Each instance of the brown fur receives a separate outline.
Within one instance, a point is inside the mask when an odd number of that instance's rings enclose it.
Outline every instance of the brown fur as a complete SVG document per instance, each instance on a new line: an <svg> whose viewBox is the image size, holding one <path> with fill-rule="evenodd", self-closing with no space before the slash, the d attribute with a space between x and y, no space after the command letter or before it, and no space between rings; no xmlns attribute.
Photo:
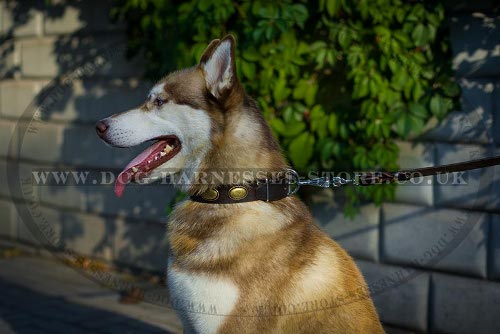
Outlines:
<svg viewBox="0 0 500 334"><path fill-rule="evenodd" d="M244 216L249 212L252 216L252 204L242 205L216 205L188 202L176 210L169 225L170 245L172 253L176 259L175 268L179 270L211 274L229 278L237 284L242 297L220 331L222 333L234 333L236 328L244 328L247 333L260 333L373 333L382 332L377 316L362 277L351 258L341 248L314 225L306 207L297 198L287 198L283 200L265 204L273 207L274 212L287 212L281 216L264 216L257 222L238 221L238 217ZM285 311L273 310L275 306L290 304L287 297L301 287L296 285L301 273L312 265L325 249L333 256L327 260L331 266L331 283L322 288L320 293L308 295L306 290L304 299L292 302L297 308L297 313L290 307ZM222 232L230 238L241 229L247 229L241 225L254 223L277 225L276 229L271 228L255 229L254 234L237 246L237 251L219 255L209 259L205 257L199 258L197 252L202 250L201 245ZM327 306L317 306L323 300L329 301ZM345 300L337 304L333 303L340 297ZM277 224L274 219L283 219ZM263 307L262 315L258 316Z"/></svg>
<svg viewBox="0 0 500 334"><path fill-rule="evenodd" d="M383 332L365 283L354 262L344 250L313 224L311 216L304 204L293 196L274 202L253 202L238 204L208 204L186 201L176 208L169 224L170 251L175 270L229 279L237 285L240 295L236 305L219 330L220 333L379 333ZM176 103L187 104L207 112L212 122L212 147L201 167L206 170L231 167L236 169L259 168L277 172L287 166L278 146L255 103L245 95L235 76L231 90L223 93L221 98L216 99L207 92L202 66L172 74L163 80L166 99L173 99ZM202 63L210 58L220 41L216 40L210 44L202 58ZM219 250L211 252L207 245L213 241L220 242ZM190 193L204 191L204 186L193 186ZM276 307L286 304L287 310Z"/></svg>

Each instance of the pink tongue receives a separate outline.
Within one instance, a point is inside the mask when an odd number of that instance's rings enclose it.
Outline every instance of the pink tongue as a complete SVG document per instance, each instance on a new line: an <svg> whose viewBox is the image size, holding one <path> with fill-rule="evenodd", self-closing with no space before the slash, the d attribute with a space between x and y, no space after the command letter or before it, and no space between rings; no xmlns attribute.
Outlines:
<svg viewBox="0 0 500 334"><path fill-rule="evenodd" d="M128 163L126 167L123 170L118 176L115 182L114 191L117 197L121 197L123 193L127 183L132 179L133 173L131 169L133 167L139 165L147 160L148 157L155 151L163 145L165 145L165 141L159 141L146 149L136 157Z"/></svg>

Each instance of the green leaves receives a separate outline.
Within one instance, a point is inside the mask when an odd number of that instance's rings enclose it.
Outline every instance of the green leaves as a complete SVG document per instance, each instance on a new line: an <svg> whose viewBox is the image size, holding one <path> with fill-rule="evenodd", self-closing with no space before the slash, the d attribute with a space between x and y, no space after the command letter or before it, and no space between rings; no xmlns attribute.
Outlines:
<svg viewBox="0 0 500 334"><path fill-rule="evenodd" d="M352 39L352 34L350 30L346 29L341 29L338 34L338 42L340 46L344 49L347 49L351 43Z"/></svg>
<svg viewBox="0 0 500 334"><path fill-rule="evenodd" d="M410 103L409 110L411 114L418 118L424 119L427 117L428 113L426 109L422 104L418 103Z"/></svg>
<svg viewBox="0 0 500 334"><path fill-rule="evenodd" d="M270 122L272 128L279 136L286 137L294 137L303 132L306 128L305 122L297 121L296 119L292 119L286 123L281 120L282 119L277 118L273 118Z"/></svg>
<svg viewBox="0 0 500 334"><path fill-rule="evenodd" d="M306 6L305 6L301 4L294 4L289 7L290 9L289 14L290 12L290 16L300 28L304 28L305 21L306 21L309 15ZM284 15L285 20L287 18L286 11Z"/></svg>
<svg viewBox="0 0 500 334"><path fill-rule="evenodd" d="M320 0L319 3L319 7L322 11L326 9L327 14L331 17L335 16L336 14L339 10L341 6L341 0Z"/></svg>
<svg viewBox="0 0 500 334"><path fill-rule="evenodd" d="M419 134L431 118L443 119L456 104L460 90L452 77L443 5L434 3L358 0L269 1L259 0L238 1L224 0L189 0L179 3L155 0L125 0L116 2L111 15L127 24L129 52L146 58L147 76L153 80L171 70L196 64L206 45L213 39L232 32L237 40L237 68L240 80L248 94L256 98L263 113L293 166L303 171L310 169L332 169L337 172L358 169L395 169L398 154L394 144L395 139L412 137ZM394 195L394 187L386 185L382 187L367 187L347 193L350 199L346 210L351 210L362 198L380 203Z"/></svg>
<svg viewBox="0 0 500 334"><path fill-rule="evenodd" d="M338 118L336 114L330 114L328 118L328 121L327 126L330 134L333 138L337 136L338 130Z"/></svg>
<svg viewBox="0 0 500 334"><path fill-rule="evenodd" d="M395 89L396 90L402 90L408 82L409 80L409 76L405 68L401 67L397 65L393 65L394 69L395 68L394 72L395 72L393 76L392 77L391 83L391 87Z"/></svg>
<svg viewBox="0 0 500 334"><path fill-rule="evenodd" d="M408 114L404 114L400 116L396 122L396 127L395 129L398 135L403 138L407 138L409 135L412 129L413 123L413 118Z"/></svg>
<svg viewBox="0 0 500 334"><path fill-rule="evenodd" d="M328 118L325 114L322 107L318 105L311 110L310 115L310 122L311 130L321 139L325 138L328 134Z"/></svg>
<svg viewBox="0 0 500 334"><path fill-rule="evenodd" d="M435 116L439 119L443 119L446 114L452 107L452 100L439 95L434 95L431 99L429 104L431 112Z"/></svg>
<svg viewBox="0 0 500 334"><path fill-rule="evenodd" d="M416 46L422 46L426 44L427 40L427 32L426 27L422 24L418 24L415 28L412 34L412 38L414 41Z"/></svg>
<svg viewBox="0 0 500 334"><path fill-rule="evenodd" d="M310 106L315 102L316 94L318 88L318 84L312 79L307 80L305 79L300 79L297 83L295 88L293 92L293 97L298 100L304 100L306 104Z"/></svg>
<svg viewBox="0 0 500 334"><path fill-rule="evenodd" d="M254 63L242 60L243 61L240 61L239 65L241 69L242 74L249 80L251 80L255 79L256 75L256 66Z"/></svg>
<svg viewBox="0 0 500 334"><path fill-rule="evenodd" d="M335 153L334 150L334 149L336 145L339 146L334 141L330 140L327 139L327 140L322 141L320 149L321 155L321 160L324 162L326 162L330 160L331 156Z"/></svg>
<svg viewBox="0 0 500 334"><path fill-rule="evenodd" d="M416 103L411 103L409 108L409 112L405 112L400 114L396 122L395 130L399 136L405 139L411 134L415 135L420 134L423 129L425 124L424 120L427 119L428 112L423 105Z"/></svg>
<svg viewBox="0 0 500 334"><path fill-rule="evenodd" d="M305 171L310 159L311 159L313 152L315 139L314 136L309 133L305 132L300 135L292 140L289 146L289 155L292 163L298 170Z"/></svg>

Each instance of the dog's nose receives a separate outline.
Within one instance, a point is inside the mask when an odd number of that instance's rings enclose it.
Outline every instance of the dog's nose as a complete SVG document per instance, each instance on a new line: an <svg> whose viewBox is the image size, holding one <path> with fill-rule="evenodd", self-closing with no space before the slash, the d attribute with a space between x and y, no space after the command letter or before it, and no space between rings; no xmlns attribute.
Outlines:
<svg viewBox="0 0 500 334"><path fill-rule="evenodd" d="M106 132L109 127L107 123L104 122L106 121L99 121L96 125L96 131L99 136L102 137L104 136Z"/></svg>

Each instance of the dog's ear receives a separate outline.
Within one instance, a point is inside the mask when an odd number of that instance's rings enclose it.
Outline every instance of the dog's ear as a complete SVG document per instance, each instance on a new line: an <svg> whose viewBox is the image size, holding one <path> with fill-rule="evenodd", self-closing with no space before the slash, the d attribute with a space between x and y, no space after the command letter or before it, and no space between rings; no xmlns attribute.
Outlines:
<svg viewBox="0 0 500 334"><path fill-rule="evenodd" d="M235 64L235 40L232 35L228 35L221 40L216 39L211 42L202 55L200 62L200 66L203 72L208 90L214 97L219 98L223 96L225 92L229 91L234 85L237 80Z"/></svg>

